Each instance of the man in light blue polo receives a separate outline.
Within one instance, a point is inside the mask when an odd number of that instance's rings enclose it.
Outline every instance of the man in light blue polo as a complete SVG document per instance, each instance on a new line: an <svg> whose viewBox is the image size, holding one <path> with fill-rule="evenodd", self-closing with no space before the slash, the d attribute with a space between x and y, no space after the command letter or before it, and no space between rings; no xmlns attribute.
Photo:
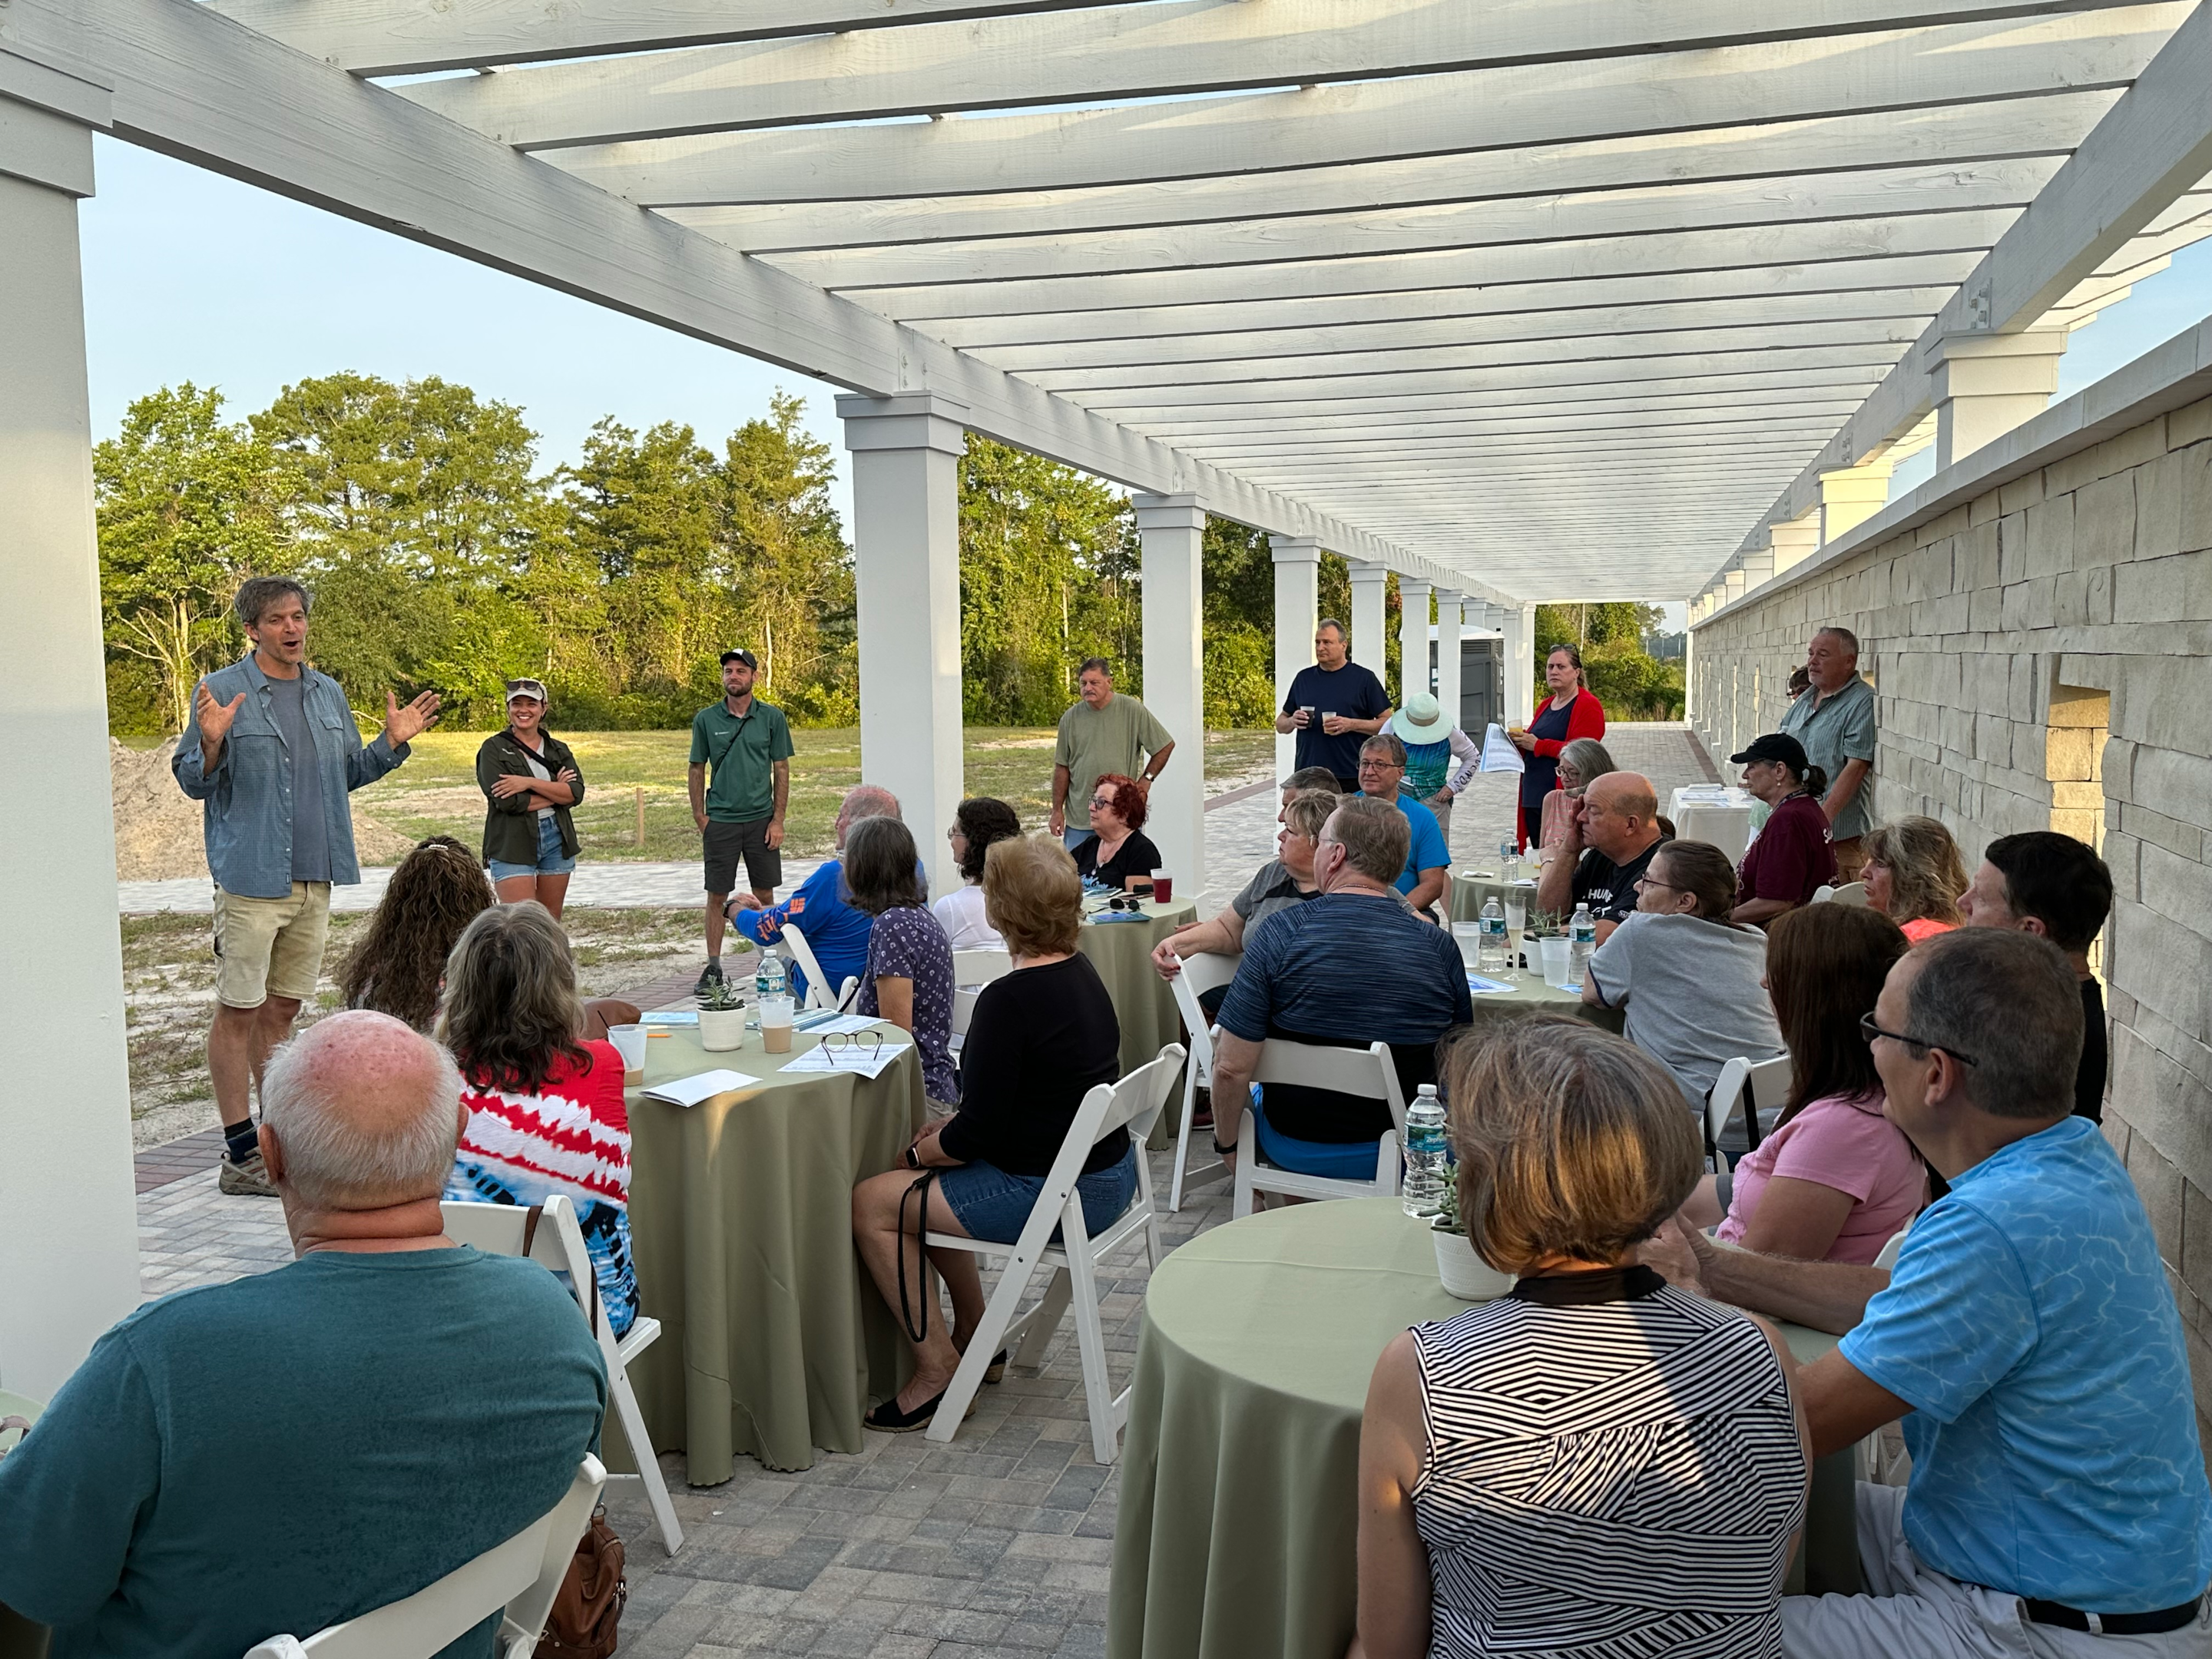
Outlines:
<svg viewBox="0 0 2212 1659"><path fill-rule="evenodd" d="M1407 817L1410 837L1407 864L1394 884L1419 916L1432 920L1430 908L1443 893L1448 876L1449 852L1437 818L1425 805L1405 793L1400 787L1407 769L1406 746L1394 735L1383 732L1364 740L1358 755L1359 794L1395 805Z"/></svg>
<svg viewBox="0 0 2212 1659"><path fill-rule="evenodd" d="M1820 803L1828 819L1839 882L1856 881L1865 862L1863 837L1874 821L1874 787L1870 775L1875 751L1875 700L1873 690L1858 674L1859 641L1849 629L1831 625L1815 631L1808 647L1808 690L1796 699L1782 718L1778 730L1797 739L1811 763L1825 771L1831 782Z"/></svg>

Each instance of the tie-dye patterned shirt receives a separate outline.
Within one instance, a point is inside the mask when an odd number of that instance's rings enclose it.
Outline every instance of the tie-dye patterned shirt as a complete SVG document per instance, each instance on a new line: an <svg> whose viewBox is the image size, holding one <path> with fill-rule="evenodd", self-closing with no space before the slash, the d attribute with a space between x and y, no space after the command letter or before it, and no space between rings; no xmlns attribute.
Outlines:
<svg viewBox="0 0 2212 1659"><path fill-rule="evenodd" d="M1997 1152L1960 1175L1908 1233L1890 1283L1839 1346L1850 1365L1914 1407L1901 1425L1913 1462L1903 1525L1908 1542L1927 1565L1957 1579L2101 1613L2154 1612L2191 1601L2212 1580L2212 1487L2208 1487L2181 1323L2148 1218L2130 1176L2094 1122L2072 1116Z"/></svg>
<svg viewBox="0 0 2212 1659"><path fill-rule="evenodd" d="M627 1209L630 1170L629 1137L621 1054L609 1042L586 1042L587 1066L559 1056L541 1089L531 1094L489 1089L464 1073L463 1101L471 1113L443 1194L449 1200L536 1205L558 1192L574 1206L612 1332L618 1337L627 1333L639 1310Z"/></svg>

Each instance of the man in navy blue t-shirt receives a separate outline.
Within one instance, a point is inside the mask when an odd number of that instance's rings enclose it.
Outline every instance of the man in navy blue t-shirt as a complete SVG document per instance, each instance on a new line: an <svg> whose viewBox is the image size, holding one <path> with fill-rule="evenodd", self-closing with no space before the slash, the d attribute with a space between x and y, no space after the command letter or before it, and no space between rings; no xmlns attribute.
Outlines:
<svg viewBox="0 0 2212 1659"><path fill-rule="evenodd" d="M1274 726L1279 733L1297 733L1296 758L1297 768L1324 767L1337 778L1340 793L1356 793L1360 744L1382 728L1394 712L1381 683L1370 670L1350 661L1343 624L1331 617L1318 623L1316 636L1316 664L1297 672Z"/></svg>

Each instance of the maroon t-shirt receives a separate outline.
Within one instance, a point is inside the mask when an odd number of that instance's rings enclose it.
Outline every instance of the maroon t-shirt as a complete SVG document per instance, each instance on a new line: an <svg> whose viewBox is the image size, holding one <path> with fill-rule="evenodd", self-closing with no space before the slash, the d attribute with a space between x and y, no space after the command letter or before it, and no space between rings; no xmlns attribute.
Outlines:
<svg viewBox="0 0 2212 1659"><path fill-rule="evenodd" d="M1739 870L1738 902L1772 898L1799 905L1811 901L1819 887L1833 881L1837 872L1829 821L1819 802L1808 793L1792 795L1773 810L1767 822L1746 854Z"/></svg>

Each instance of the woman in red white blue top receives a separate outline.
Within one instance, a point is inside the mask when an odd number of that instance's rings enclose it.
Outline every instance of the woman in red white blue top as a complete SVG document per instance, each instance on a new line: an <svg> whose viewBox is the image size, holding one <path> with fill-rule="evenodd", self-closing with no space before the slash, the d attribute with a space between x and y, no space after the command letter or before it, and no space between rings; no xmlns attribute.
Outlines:
<svg viewBox="0 0 2212 1659"><path fill-rule="evenodd" d="M567 938L543 906L529 901L485 910L464 932L447 962L444 1004L435 1036L453 1051L464 1080L463 1101L471 1112L443 1196L453 1200L536 1205L556 1193L568 1199L576 1212L611 1328L617 1338L627 1332L639 1310L627 1206L630 1169L629 1137L621 1055L609 1042L580 1040L585 1019Z"/></svg>

